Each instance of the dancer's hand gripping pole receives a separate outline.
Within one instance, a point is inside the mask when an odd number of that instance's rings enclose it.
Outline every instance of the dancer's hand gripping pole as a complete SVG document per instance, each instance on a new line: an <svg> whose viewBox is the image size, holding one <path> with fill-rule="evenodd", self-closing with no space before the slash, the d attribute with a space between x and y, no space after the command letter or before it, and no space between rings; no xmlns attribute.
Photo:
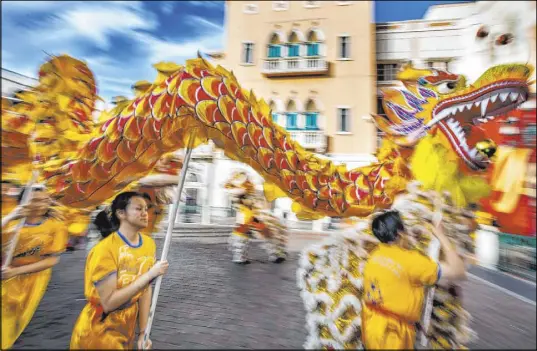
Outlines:
<svg viewBox="0 0 537 351"><path fill-rule="evenodd" d="M175 201L173 205L172 210L169 214L168 225L166 236L161 257L161 261L166 260L170 245L172 236L182 192L186 178L186 174L193 149L192 148L195 136L193 131L190 133L188 144L178 183L178 188ZM157 278L153 294L151 307L145 331L142 347L145 349L145 345L149 338L158 298L163 276L161 275Z"/></svg>
<svg viewBox="0 0 537 351"><path fill-rule="evenodd" d="M2 266L2 270L6 268L10 265L13 258L13 255L17 245L20 231L25 224L26 220L26 216L25 218L20 219L16 226L8 247L5 259ZM19 206L26 206L29 202L33 186L37 180L39 173L37 169L34 169L32 173L32 177L26 185L24 193Z"/></svg>
<svg viewBox="0 0 537 351"><path fill-rule="evenodd" d="M417 341L419 341L423 347L427 346L428 339L427 334L432 314L434 293L435 293L435 287L433 286L428 288L426 292L425 305L423 311L421 325L421 329L418 336ZM428 249L428 253L429 257L437 262L439 261L440 251L441 246L439 240L435 237L433 237L429 245ZM440 225L442 218L442 212L438 208L435 212L433 220L433 225Z"/></svg>

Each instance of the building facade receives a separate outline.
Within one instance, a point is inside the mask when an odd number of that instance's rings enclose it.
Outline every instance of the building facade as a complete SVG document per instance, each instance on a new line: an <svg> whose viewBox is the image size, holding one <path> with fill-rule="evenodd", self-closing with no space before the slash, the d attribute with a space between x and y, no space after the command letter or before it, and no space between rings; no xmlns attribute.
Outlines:
<svg viewBox="0 0 537 351"><path fill-rule="evenodd" d="M375 151L374 128L362 117L369 116L374 107L374 49L372 17L373 9L371 2L346 1L226 1L225 28L225 56L219 63L228 68L232 69L240 84L248 90L252 89L258 97L262 97L272 106L273 120L288 130L293 138L310 151L322 153L335 160L353 165L371 161L371 154Z"/></svg>
<svg viewBox="0 0 537 351"><path fill-rule="evenodd" d="M6 69L2 68L1 76L2 82L2 96L11 100L15 100L14 96L17 92L30 89L38 83L38 80L35 78L26 76L22 74Z"/></svg>
<svg viewBox="0 0 537 351"><path fill-rule="evenodd" d="M213 61L231 70L243 88L254 91L257 97L262 97L271 107L273 120L284 128L306 149L324 155L338 163L345 163L349 167L363 166L375 161L373 154L376 149L375 128L367 119L375 109L375 60L373 10L373 3L367 1L226 1L224 53ZM278 199L273 208L276 214L300 225L291 211L291 199ZM215 161L218 177L230 173L226 167L249 169L237 162ZM252 169L249 173L255 178L259 191L263 181ZM326 220L313 222L313 228L319 229ZM219 208L224 202L215 199L214 205ZM221 190L215 189L214 196L219 199ZM312 223L302 223L304 228L312 228Z"/></svg>

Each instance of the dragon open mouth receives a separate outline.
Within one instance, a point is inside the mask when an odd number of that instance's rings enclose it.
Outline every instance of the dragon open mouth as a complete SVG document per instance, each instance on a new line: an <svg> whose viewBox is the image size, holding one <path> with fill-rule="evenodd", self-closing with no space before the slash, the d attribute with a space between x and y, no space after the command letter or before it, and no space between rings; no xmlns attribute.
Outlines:
<svg viewBox="0 0 537 351"><path fill-rule="evenodd" d="M489 157L481 152L475 147L470 147L467 140L470 128L465 127L469 124L478 125L492 120L497 116L507 113L526 101L528 94L528 88L525 81L517 80L504 80L486 86L469 94L454 97L443 101L437 105L433 112L433 119L428 125L437 124L446 136L454 149L473 170L485 170L490 162Z"/></svg>

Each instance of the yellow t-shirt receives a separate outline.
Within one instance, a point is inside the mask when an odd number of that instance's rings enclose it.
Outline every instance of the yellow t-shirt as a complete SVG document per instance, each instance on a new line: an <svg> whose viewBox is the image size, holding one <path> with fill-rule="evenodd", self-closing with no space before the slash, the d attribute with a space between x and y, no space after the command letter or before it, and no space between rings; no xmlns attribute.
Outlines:
<svg viewBox="0 0 537 351"><path fill-rule="evenodd" d="M132 283L136 278L145 273L155 264L156 246L152 238L146 235L140 234L139 243L135 246L131 245L119 232L114 232L94 246L88 256L86 264L85 277L85 294L88 301L96 305L100 303L100 299L96 287L99 282L113 274L117 274L117 288L120 289ZM143 292L142 290L132 298L130 302L136 302Z"/></svg>
<svg viewBox="0 0 537 351"><path fill-rule="evenodd" d="M416 322L420 320L422 311L424 296L424 287L434 285L440 277L440 266L430 258L416 251L406 250L393 245L380 244L371 254L364 268L364 300L366 304L374 305L384 310L399 316L409 322Z"/></svg>
<svg viewBox="0 0 537 351"><path fill-rule="evenodd" d="M30 264L40 261L46 256L59 255L64 251L68 240L67 228L63 222L53 218L47 218L39 224L27 224L20 230L17 244L13 256L12 266L18 266Z"/></svg>

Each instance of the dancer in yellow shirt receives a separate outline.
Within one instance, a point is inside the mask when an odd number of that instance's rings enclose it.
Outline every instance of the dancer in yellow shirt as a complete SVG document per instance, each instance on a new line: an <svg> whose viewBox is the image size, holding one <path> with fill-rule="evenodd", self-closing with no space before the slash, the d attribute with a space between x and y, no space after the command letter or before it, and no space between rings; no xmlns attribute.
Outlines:
<svg viewBox="0 0 537 351"><path fill-rule="evenodd" d="M140 335L137 347L141 349L145 328L149 314L152 294L151 281L160 275L165 274L169 267L166 261L155 263L156 246L152 238L146 235L140 234L140 230L146 227L148 223L147 203L142 194L135 192L125 192L118 195L112 202L110 211L103 211L97 216L95 223L105 238L92 248L87 258L85 272L85 295L88 302L82 311L74 327L70 345L70 349L134 349L136 322L139 322ZM152 347L149 339L144 348Z"/></svg>
<svg viewBox="0 0 537 351"><path fill-rule="evenodd" d="M405 237L403 223L398 212L390 211L377 216L372 223L372 231L381 243L371 254L364 268L364 302L362 310L362 340L365 349L413 349L416 335L415 325L420 321L424 301L425 287L433 285L442 277L452 280L465 278L465 270L464 263L452 247L448 239L443 233L439 222L435 227L435 234L439 240L446 262L437 263L428 257L414 251L403 249Z"/></svg>
<svg viewBox="0 0 537 351"><path fill-rule="evenodd" d="M3 252L9 245L10 233L14 226L15 221L26 217L25 225L20 231L17 243L10 266L2 270L2 349L11 348L14 343L29 323L41 300L47 288L51 275L52 267L58 263L60 254L65 250L67 239L67 229L63 222L50 216L51 199L43 187L34 187L28 205L15 208L9 215L3 218L2 222L3 236ZM24 194L24 190L19 196L19 204Z"/></svg>

